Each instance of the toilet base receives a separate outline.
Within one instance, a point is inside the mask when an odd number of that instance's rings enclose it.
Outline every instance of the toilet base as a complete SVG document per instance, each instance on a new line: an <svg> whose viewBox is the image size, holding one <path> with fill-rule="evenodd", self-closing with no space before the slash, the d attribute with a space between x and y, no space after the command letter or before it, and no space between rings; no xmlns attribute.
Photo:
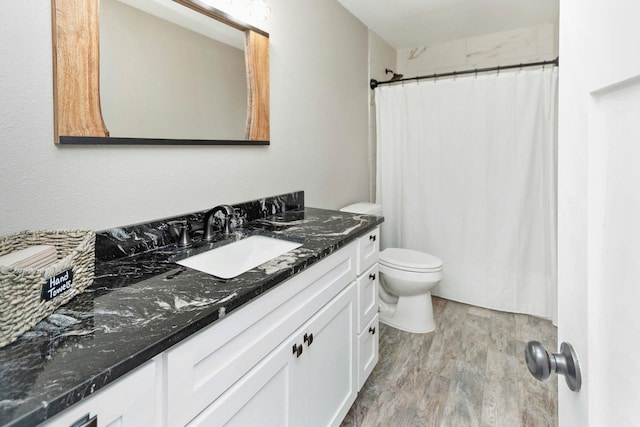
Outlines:
<svg viewBox="0 0 640 427"><path fill-rule="evenodd" d="M380 300L380 322L395 328L412 333L427 333L435 330L435 325L431 295L431 291L424 294L399 297L397 304L390 304Z"/></svg>

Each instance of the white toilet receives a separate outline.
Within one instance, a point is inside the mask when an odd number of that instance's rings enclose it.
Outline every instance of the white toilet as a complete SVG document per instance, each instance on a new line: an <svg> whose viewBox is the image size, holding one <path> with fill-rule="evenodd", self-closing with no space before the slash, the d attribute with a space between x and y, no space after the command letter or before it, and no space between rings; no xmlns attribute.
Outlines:
<svg viewBox="0 0 640 427"><path fill-rule="evenodd" d="M380 252L379 260L380 282L379 292L380 302L380 321L398 329L415 333L425 333L433 331L435 327L431 297L431 291L442 279L443 262L439 259L426 253L407 249L395 248L387 248ZM341 211L382 216L382 205L370 203L358 203L341 208Z"/></svg>

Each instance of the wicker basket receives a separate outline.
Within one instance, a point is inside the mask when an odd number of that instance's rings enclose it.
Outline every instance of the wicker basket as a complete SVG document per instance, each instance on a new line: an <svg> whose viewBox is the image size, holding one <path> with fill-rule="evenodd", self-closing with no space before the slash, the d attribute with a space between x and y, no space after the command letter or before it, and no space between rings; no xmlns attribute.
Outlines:
<svg viewBox="0 0 640 427"><path fill-rule="evenodd" d="M43 270L0 266L0 288L3 294L0 300L0 348L16 340L21 334L35 326L38 322L52 313L61 305L67 302L81 292L93 282L95 257L95 232L88 230L64 230L46 231L25 231L6 236L0 238L0 256L35 245L48 245L55 246L57 253L57 262ZM73 275L70 288L49 300L42 298L43 287L52 278L71 269Z"/></svg>

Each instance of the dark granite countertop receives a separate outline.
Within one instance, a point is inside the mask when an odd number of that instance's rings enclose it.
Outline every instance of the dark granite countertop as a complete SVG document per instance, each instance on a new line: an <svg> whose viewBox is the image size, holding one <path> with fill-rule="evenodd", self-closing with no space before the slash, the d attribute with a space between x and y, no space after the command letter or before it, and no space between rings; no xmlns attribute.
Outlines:
<svg viewBox="0 0 640 427"><path fill-rule="evenodd" d="M187 337L218 320L221 307L228 314L379 225L383 218L303 207L303 193L292 193L296 206L274 203L265 205L265 199L258 201L258 212L253 214L249 205L243 206L245 220L230 239L236 239L253 234L261 234L304 243L301 247L232 279L225 280L179 265L175 261L225 243L229 238L213 243L196 243L188 250L166 242L166 220L98 233L96 248L96 273L93 285L24 334L15 342L0 349L0 425L31 426L42 422L91 394ZM202 218L202 212L187 217L198 220Z"/></svg>

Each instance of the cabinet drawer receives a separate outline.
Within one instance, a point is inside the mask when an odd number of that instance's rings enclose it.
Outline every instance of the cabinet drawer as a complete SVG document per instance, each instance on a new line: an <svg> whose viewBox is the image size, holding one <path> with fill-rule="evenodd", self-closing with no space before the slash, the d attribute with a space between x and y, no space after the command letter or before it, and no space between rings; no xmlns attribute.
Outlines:
<svg viewBox="0 0 640 427"><path fill-rule="evenodd" d="M170 426L185 425L281 343L316 312L330 301L355 279L356 247L355 243L349 245L278 286L166 352L167 373L167 419Z"/></svg>
<svg viewBox="0 0 640 427"><path fill-rule="evenodd" d="M363 329L373 318L377 314L379 302L378 297L378 285L379 281L378 264L375 264L361 276L358 279L357 288L358 314L357 331L360 333Z"/></svg>
<svg viewBox="0 0 640 427"><path fill-rule="evenodd" d="M379 316L377 313L371 321L358 336L358 392L362 387L366 380L370 375L378 361L379 357Z"/></svg>
<svg viewBox="0 0 640 427"><path fill-rule="evenodd" d="M377 262L379 252L380 232L380 228L378 227L358 239L358 256L357 275L361 274L370 267Z"/></svg>
<svg viewBox="0 0 640 427"><path fill-rule="evenodd" d="M78 403L44 423L43 426L54 427L65 427L74 425L85 416L97 416L97 425L101 427L112 426L130 427L147 426L155 426L160 424L159 413L156 403L156 361L152 360L134 370L103 389L97 391L95 395Z"/></svg>

